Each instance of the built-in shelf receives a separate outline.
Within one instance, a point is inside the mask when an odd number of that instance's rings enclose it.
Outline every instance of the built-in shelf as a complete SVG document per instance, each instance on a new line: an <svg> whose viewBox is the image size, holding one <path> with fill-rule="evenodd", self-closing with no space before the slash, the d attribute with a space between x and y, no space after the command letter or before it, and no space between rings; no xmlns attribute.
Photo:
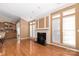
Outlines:
<svg viewBox="0 0 79 59"><path fill-rule="evenodd" d="M0 22L0 30L1 32L5 32L6 37L4 37L8 39L11 38L15 38L16 36L16 24L8 22Z"/></svg>

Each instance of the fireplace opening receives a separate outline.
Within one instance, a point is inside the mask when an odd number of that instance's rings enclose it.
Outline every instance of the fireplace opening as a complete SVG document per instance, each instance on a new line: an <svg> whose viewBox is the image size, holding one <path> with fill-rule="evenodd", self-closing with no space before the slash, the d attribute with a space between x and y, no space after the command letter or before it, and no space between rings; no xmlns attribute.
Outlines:
<svg viewBox="0 0 79 59"><path fill-rule="evenodd" d="M39 33L38 31L37 36L37 43L44 45L46 44L46 33Z"/></svg>

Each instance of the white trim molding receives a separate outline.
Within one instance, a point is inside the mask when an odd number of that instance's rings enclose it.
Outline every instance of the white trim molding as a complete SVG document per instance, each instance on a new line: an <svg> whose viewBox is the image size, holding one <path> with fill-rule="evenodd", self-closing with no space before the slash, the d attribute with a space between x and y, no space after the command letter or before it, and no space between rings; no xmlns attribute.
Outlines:
<svg viewBox="0 0 79 59"><path fill-rule="evenodd" d="M74 48L70 48L65 46L60 45L51 43L48 44L51 45L52 45L63 48L70 50L77 52L79 52L79 50Z"/></svg>

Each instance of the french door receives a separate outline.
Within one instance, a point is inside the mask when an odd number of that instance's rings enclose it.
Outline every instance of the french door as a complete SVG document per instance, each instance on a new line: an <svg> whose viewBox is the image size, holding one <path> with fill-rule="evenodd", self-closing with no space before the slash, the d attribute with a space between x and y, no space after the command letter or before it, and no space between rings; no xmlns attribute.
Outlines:
<svg viewBox="0 0 79 59"><path fill-rule="evenodd" d="M75 15L71 15L69 16L63 17L63 44L69 46L70 47L74 47L75 49L76 40L75 42L76 38L75 30L76 32L75 27Z"/></svg>
<svg viewBox="0 0 79 59"><path fill-rule="evenodd" d="M17 36L18 41L20 38L20 24L19 22L16 24Z"/></svg>
<svg viewBox="0 0 79 59"><path fill-rule="evenodd" d="M36 25L37 24L34 23L30 24L30 37L31 37L35 38L36 34Z"/></svg>
<svg viewBox="0 0 79 59"><path fill-rule="evenodd" d="M32 33L32 25L30 23L30 36L31 38L33 34Z"/></svg>
<svg viewBox="0 0 79 59"><path fill-rule="evenodd" d="M34 39L36 35L36 24L33 24L32 32Z"/></svg>
<svg viewBox="0 0 79 59"><path fill-rule="evenodd" d="M75 26L76 28L75 22L76 18L75 20L75 9L69 9L71 10L67 10L63 12L61 17L63 18L61 19L60 18L60 13L58 16L58 14L54 16L53 14L52 21L52 42L60 44L60 43L65 46L75 48L76 46L76 30ZM62 28L61 26L62 31L60 33L60 20L63 20L62 21ZM63 39L60 39L60 35L62 38ZM59 34L64 34L62 36Z"/></svg>
<svg viewBox="0 0 79 59"><path fill-rule="evenodd" d="M52 42L60 44L60 18L55 18L57 19L53 19L52 22Z"/></svg>

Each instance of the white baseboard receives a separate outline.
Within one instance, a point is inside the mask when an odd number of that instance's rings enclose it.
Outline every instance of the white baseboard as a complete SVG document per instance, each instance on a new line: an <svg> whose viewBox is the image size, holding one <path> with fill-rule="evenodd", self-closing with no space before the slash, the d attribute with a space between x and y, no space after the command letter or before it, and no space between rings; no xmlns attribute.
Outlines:
<svg viewBox="0 0 79 59"><path fill-rule="evenodd" d="M65 46L54 44L50 43L48 44L53 45L63 48L70 50L77 52L79 52L79 50L74 48L70 48Z"/></svg>

